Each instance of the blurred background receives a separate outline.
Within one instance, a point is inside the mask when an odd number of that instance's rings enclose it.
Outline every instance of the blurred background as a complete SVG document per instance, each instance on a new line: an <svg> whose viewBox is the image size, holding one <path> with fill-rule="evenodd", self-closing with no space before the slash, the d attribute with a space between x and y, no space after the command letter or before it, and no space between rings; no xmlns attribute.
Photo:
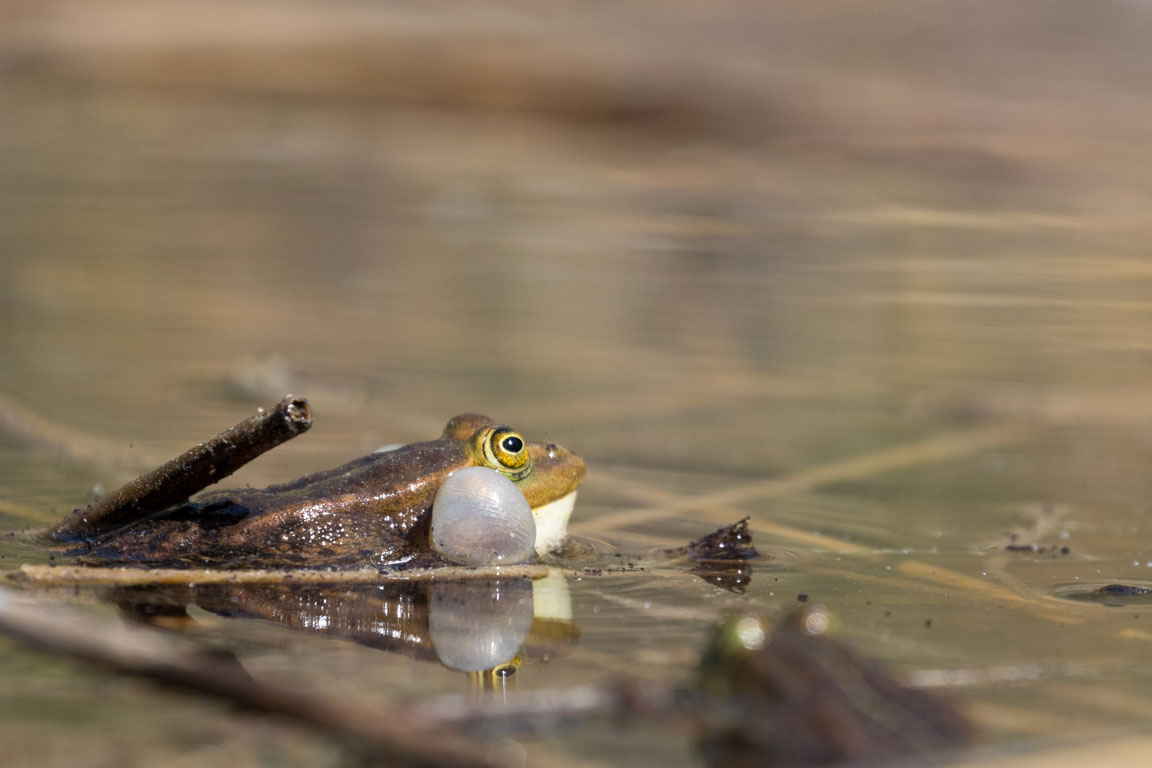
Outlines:
<svg viewBox="0 0 1152 768"><path fill-rule="evenodd" d="M43 527L102 487L111 487L291 392L311 399L315 429L238 473L232 483L263 484L334 465L381 445L434 438L452 414L476 410L585 454L590 467L572 531L631 551L677 543L750 514L758 545L795 555L796 566L754 581L741 596L692 580L630 583L627 600L574 586L582 642L535 685L559 685L620 671L676 676L713 619L739 606L771 611L809 591L845 615L848 634L880 656L912 669L1011 668L1015 687L981 675L958 692L999 744L1144 725L1150 713L1147 614L1058 601L1059 584L1152 578L1147 528L1152 454L1152 142L1152 10L1137 2L795 2L439 3L0 0L0 523L9 530ZM278 746L198 704L152 714L150 689L111 682L118 706L159 719L146 759L110 743L72 669L13 651L1 672L0 731L16 755L37 753L50 738L61 763L84 754L201 765L210 755L170 747L210 733L239 764L331 758L319 741ZM553 764L695 764L685 744L602 736L537 744ZM407 661L410 686L370 691L386 700L457 685L448 673L431 683ZM281 652L261 656L265 674L299 674L304 650L281 637ZM364 695L338 653L311 672ZM1010 531L1041 547L1068 546L1060 558L997 548ZM992 593L929 576L931 569L996 582ZM3 567L44 558L31 547L9 543ZM655 600L677 607L657 616L635 612ZM1004 611L1004 594L1031 608Z"/></svg>

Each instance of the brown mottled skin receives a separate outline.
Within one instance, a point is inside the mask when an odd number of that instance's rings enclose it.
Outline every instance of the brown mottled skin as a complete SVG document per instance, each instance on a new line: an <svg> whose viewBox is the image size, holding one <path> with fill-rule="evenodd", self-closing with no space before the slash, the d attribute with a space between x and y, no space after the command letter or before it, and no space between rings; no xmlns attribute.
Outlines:
<svg viewBox="0 0 1152 768"><path fill-rule="evenodd" d="M476 446L479 434L497 423L477 414L464 414L449 421L441 438L363 457L331 470L310 474L295 481L262 489L241 489L209 492L188 503L161 511L141 521L89 539L83 561L242 568L320 566L361 567L391 565L429 556L428 531L432 503L442 481L454 471L471 465L487 465ZM581 456L554 444L528 443L532 471L520 480L510 475L534 509L574 491L586 474Z"/></svg>

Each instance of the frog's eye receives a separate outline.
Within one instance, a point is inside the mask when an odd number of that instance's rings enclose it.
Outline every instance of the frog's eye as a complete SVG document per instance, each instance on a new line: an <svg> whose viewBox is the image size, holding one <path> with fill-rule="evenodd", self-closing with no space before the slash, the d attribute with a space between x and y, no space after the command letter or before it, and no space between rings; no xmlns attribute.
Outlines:
<svg viewBox="0 0 1152 768"><path fill-rule="evenodd" d="M496 427L489 435L484 445L485 458L493 466L502 470L510 470L516 472L526 467L529 459L526 442L518 433L508 427Z"/></svg>

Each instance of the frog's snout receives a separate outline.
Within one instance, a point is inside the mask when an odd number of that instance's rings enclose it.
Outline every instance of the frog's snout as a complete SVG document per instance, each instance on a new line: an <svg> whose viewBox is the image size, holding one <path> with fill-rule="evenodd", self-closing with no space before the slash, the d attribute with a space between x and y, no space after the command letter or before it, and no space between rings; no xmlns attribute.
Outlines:
<svg viewBox="0 0 1152 768"><path fill-rule="evenodd" d="M585 477L586 469L584 459L574 451L553 443L531 443L529 449L533 470L518 485L533 509L566 496L576 490Z"/></svg>

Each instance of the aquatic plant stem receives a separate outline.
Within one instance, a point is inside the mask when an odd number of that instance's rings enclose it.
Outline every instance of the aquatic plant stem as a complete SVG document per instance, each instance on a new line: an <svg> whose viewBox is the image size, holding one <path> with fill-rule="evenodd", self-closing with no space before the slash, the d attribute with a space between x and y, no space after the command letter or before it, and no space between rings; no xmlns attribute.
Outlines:
<svg viewBox="0 0 1152 768"><path fill-rule="evenodd" d="M483 742L446 731L439 724L425 723L403 709L355 708L302 689L257 681L248 674L234 657L222 656L158 631L90 614L80 610L30 600L16 590L0 587L0 632L27 642L37 649L100 665L122 673L148 678L236 703L258 712L287 718L332 734L364 748L376 760L394 765L443 766L447 768L495 768Z"/></svg>
<svg viewBox="0 0 1152 768"><path fill-rule="evenodd" d="M131 523L151 514L186 501L194 494L230 475L265 452L311 428L311 412L306 399L287 395L271 410L263 411L185 452L178 457L128 483L85 508L77 510L51 531L51 536L60 541L77 541L110 528Z"/></svg>

